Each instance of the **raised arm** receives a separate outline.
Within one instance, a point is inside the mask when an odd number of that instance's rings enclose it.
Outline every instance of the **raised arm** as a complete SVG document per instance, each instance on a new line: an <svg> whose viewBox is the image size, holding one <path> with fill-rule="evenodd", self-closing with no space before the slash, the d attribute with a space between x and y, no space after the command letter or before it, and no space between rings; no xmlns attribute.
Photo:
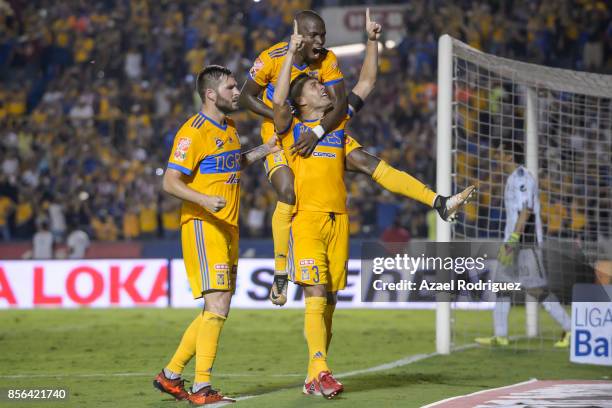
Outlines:
<svg viewBox="0 0 612 408"><path fill-rule="evenodd" d="M280 132L286 131L293 120L290 106L286 103L289 93L292 66L295 54L303 45L303 37L298 34L297 23L294 19L294 31L289 42L288 50L283 62L275 88L273 96L273 117L276 130Z"/></svg>
<svg viewBox="0 0 612 408"><path fill-rule="evenodd" d="M245 108L255 113L273 120L273 112L259 97L264 88L252 79L253 78L248 77L243 86L240 96L239 103L242 108Z"/></svg>
<svg viewBox="0 0 612 408"><path fill-rule="evenodd" d="M369 7L366 10L366 25L365 27L367 35L366 52L364 61L360 73L358 82L352 90L355 95L361 99L361 101L365 100L374 88L376 82L378 63L378 40L380 37L382 30L382 26L370 19ZM349 105L352 102L349 95Z"/></svg>

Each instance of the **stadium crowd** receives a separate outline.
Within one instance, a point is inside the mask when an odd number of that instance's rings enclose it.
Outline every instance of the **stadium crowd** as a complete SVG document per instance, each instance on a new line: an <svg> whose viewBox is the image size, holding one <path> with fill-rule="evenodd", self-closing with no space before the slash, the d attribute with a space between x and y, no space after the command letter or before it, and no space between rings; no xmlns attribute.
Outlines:
<svg viewBox="0 0 612 408"><path fill-rule="evenodd" d="M194 90L194 75L203 65L215 63L229 66L241 84L257 53L288 35L295 10L345 3L336 1L272 0L250 2L218 0L196 1L109 0L105 2L0 0L0 240L30 239L36 230L47 226L57 241L65 240L71 230L82 228L95 240L135 239L178 236L180 203L161 192L161 177L177 127L200 106ZM434 186L435 155L436 61L438 36L446 32L483 51L527 61L574 69L612 73L612 23L607 2L594 0L536 1L519 0L502 2L454 1L412 1L404 16L406 34L396 47L382 51L378 87L351 125L355 137L371 152ZM429 236L427 207L389 195L364 176L349 175L351 234L358 236L383 236L390 241ZM244 237L269 237L270 219L276 200L261 165L242 172L241 228ZM243 111L234 115L244 145L252 146L260 143L258 116ZM348 88L355 83L362 59L358 56L340 60ZM566 208L560 223L572 224L572 209Z"/></svg>

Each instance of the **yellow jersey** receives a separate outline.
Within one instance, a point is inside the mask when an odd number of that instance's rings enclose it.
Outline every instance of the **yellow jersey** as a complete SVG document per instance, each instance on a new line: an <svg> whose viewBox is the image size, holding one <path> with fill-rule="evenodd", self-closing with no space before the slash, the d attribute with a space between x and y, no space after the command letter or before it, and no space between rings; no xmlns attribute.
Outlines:
<svg viewBox="0 0 612 408"><path fill-rule="evenodd" d="M263 51L256 59L249 73L250 78L261 86L266 88L262 98L263 102L272 109L272 100L274 91L274 87L278 79L282 65L288 49L288 42L280 42ZM291 72L291 80L302 74L306 74L317 79L326 86L330 86L343 80L343 75L339 67L336 55L331 50L324 50L324 57L320 61L310 65L305 63L300 66L293 64Z"/></svg>
<svg viewBox="0 0 612 408"><path fill-rule="evenodd" d="M239 188L241 147L239 137L233 121L228 118L225 124L220 124L200 112L187 120L176 134L172 151L168 163L168 167L179 171L188 177L187 186L203 194L224 197L227 205L217 213L213 213L202 207L184 200L181 210L181 224L193 219L220 221L234 226L238 224L240 190Z"/></svg>
<svg viewBox="0 0 612 408"><path fill-rule="evenodd" d="M296 155L292 155L289 151L289 147L298 140L301 132L307 127L312 128L318 125L320 121L301 121L295 118L286 133L280 136L284 140L288 138L293 139L288 143L283 143L288 163L295 176L294 186L296 195L296 202L295 211L330 212L342 214L347 212L346 202L347 198L346 187L344 182L345 164L345 157L361 145L346 133L345 126L350 116L347 116L338 127L324 136L320 141L310 157L306 158Z"/></svg>

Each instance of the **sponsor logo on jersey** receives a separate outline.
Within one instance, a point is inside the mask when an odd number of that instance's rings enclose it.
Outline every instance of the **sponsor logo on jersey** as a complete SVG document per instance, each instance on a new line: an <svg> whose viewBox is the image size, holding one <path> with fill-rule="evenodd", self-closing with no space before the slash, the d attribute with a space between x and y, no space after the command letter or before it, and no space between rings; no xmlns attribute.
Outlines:
<svg viewBox="0 0 612 408"><path fill-rule="evenodd" d="M314 265L315 264L315 260L313 259L301 259L299 262L300 266Z"/></svg>
<svg viewBox="0 0 612 408"><path fill-rule="evenodd" d="M229 270L229 266L226 264L215 264L215 269L218 270Z"/></svg>
<svg viewBox="0 0 612 408"><path fill-rule="evenodd" d="M320 152L316 151L312 153L313 157L332 158L336 158L336 154L334 153L324 152Z"/></svg>
<svg viewBox="0 0 612 408"><path fill-rule="evenodd" d="M258 57L254 62L253 66L252 67L249 72L252 77L255 77L258 71L262 68L264 64L262 60Z"/></svg>
<svg viewBox="0 0 612 408"><path fill-rule="evenodd" d="M180 138L177 144L177 146L174 152L173 156L174 160L179 161L184 161L186 157L187 152L191 143L191 139L187 138Z"/></svg>

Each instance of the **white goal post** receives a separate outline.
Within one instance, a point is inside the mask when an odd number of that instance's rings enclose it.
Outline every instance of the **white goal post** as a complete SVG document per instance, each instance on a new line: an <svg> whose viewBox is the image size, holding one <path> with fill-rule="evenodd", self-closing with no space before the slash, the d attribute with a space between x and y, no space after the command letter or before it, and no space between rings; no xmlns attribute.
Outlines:
<svg viewBox="0 0 612 408"><path fill-rule="evenodd" d="M438 219L436 242L449 242L453 240L503 240L504 217L503 184L509 174L504 169L502 148L520 145L525 165L538 181L545 239L578 241L592 263L602 256L598 242L612 242L612 76L573 71L520 62L483 53L447 35L439 38L438 59L437 130L437 192L443 195L455 193L470 184L476 184L479 189L477 202L453 225ZM440 299L437 303L436 326L436 351L446 355L452 350L451 303ZM536 302L526 302L526 336L538 336L538 306Z"/></svg>

